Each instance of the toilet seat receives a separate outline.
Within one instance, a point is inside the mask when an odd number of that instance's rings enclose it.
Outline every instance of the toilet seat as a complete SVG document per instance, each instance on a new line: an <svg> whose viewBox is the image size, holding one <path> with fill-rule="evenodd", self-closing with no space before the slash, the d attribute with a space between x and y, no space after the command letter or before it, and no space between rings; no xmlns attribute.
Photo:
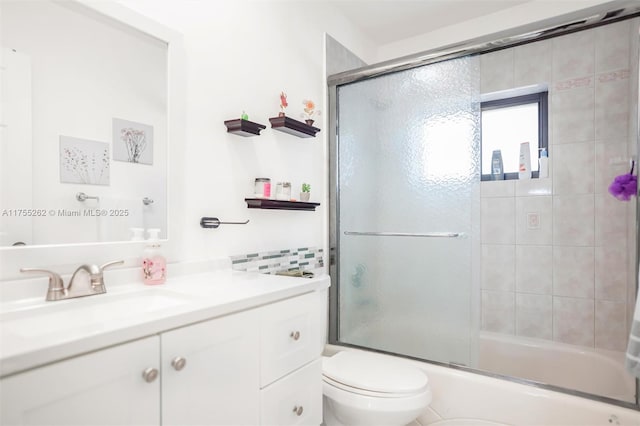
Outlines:
<svg viewBox="0 0 640 426"><path fill-rule="evenodd" d="M425 392L428 388L428 378L419 368L381 356L362 353L343 351L331 357L323 357L323 379L326 384L335 387L344 391L361 395L382 398L399 398L408 397Z"/></svg>
<svg viewBox="0 0 640 426"><path fill-rule="evenodd" d="M334 387L343 391L359 395L372 397L377 398L402 398L412 396L427 389L426 387L421 389L416 392L404 393L378 392L352 387L336 381L326 376L323 376L323 381L325 385Z"/></svg>

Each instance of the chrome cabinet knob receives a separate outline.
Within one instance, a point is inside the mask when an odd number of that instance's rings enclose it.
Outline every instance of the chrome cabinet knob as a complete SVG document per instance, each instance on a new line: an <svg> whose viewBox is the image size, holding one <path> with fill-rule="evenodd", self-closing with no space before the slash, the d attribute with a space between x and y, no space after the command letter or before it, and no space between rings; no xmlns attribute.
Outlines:
<svg viewBox="0 0 640 426"><path fill-rule="evenodd" d="M181 371L186 365L186 359L182 357L179 356L174 358L171 362L172 367L177 371Z"/></svg>
<svg viewBox="0 0 640 426"><path fill-rule="evenodd" d="M297 416L301 416L303 413L303 407L301 406L294 406L293 411Z"/></svg>
<svg viewBox="0 0 640 426"><path fill-rule="evenodd" d="M301 333L298 331L292 331L290 335L291 338L296 341L300 339Z"/></svg>
<svg viewBox="0 0 640 426"><path fill-rule="evenodd" d="M145 369L142 374L143 379L148 383L152 383L153 382L157 379L158 375L159 374L158 369L150 367L146 369Z"/></svg>

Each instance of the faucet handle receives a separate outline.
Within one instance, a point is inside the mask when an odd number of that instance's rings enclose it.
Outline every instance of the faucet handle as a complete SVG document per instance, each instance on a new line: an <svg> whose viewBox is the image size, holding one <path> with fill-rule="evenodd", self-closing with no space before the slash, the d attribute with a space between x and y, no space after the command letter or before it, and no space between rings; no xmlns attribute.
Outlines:
<svg viewBox="0 0 640 426"><path fill-rule="evenodd" d="M118 261L114 261L108 262L104 264L99 267L101 273L107 268L115 265L119 265L124 264L124 260L120 260Z"/></svg>
<svg viewBox="0 0 640 426"><path fill-rule="evenodd" d="M48 301L58 300L64 298L66 291L63 280L59 274L55 272L48 270L36 268L21 268L20 271L24 273L41 273L49 276L49 284L46 299Z"/></svg>

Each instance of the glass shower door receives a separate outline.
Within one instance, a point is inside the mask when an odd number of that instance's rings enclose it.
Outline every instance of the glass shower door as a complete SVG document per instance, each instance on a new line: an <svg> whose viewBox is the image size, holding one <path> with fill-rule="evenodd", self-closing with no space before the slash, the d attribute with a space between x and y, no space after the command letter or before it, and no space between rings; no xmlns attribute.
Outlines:
<svg viewBox="0 0 640 426"><path fill-rule="evenodd" d="M480 174L479 161L480 113L478 57L466 57L420 67L337 87L337 202L336 225L338 254L338 342L435 361L474 365L474 344L477 327L478 291L472 280L478 249L479 188Z"/></svg>

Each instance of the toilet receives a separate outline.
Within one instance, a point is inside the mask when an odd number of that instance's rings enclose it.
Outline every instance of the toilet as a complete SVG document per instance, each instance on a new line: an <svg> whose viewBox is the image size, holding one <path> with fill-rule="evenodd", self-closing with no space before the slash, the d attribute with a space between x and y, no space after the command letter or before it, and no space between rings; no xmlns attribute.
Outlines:
<svg viewBox="0 0 640 426"><path fill-rule="evenodd" d="M370 426L374 425L397 426L404 426L416 419L430 404L432 396L427 376L423 371L405 361L371 353L344 351L329 357L323 357L322 363L323 371L323 412L325 426Z"/></svg>

